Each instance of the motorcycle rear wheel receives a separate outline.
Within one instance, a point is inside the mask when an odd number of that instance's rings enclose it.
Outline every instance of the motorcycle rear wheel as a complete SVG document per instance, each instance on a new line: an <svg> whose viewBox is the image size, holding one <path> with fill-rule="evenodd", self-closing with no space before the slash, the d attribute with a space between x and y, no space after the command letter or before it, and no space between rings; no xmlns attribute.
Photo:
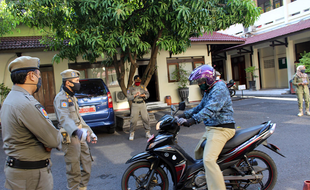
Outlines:
<svg viewBox="0 0 310 190"><path fill-rule="evenodd" d="M151 164L148 162L136 162L127 168L127 169L123 175L121 185L122 186L122 190L147 190L143 186L147 183L148 178L148 174L149 175L151 171L150 170ZM166 174L162 168L158 167L155 172L149 186L148 190L168 190L169 186L168 178Z"/></svg>
<svg viewBox="0 0 310 190"><path fill-rule="evenodd" d="M251 180L247 180L239 181L239 188L237 189L243 189L252 190L250 189L272 190L274 187L276 183L277 179L277 169L275 164L271 157L262 151L255 150L247 154L248 160L251 165L255 168L260 168L261 171L256 172L256 174L260 174L263 175L263 179ZM242 171L247 175L251 175L251 170L247 163L246 163L244 159L243 159L237 164L238 168Z"/></svg>

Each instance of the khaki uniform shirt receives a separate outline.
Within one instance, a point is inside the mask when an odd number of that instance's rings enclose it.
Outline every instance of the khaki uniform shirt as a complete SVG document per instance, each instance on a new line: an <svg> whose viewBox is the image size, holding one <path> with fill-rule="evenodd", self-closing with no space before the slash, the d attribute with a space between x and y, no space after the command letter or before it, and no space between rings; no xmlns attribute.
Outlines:
<svg viewBox="0 0 310 190"><path fill-rule="evenodd" d="M86 128L90 133L91 134L93 133L92 129L88 126L80 115L79 110L79 108L77 100L75 96L72 97L62 89L61 90L56 96L54 100L54 107L56 116L59 123L59 128L64 128L71 137L72 133L76 130L80 128Z"/></svg>
<svg viewBox="0 0 310 190"><path fill-rule="evenodd" d="M50 152L46 151L44 147L55 148L61 148L62 137L59 131L53 125L42 105L31 95L26 90L21 87L14 85L11 91L5 100L1 109L1 119L3 144L3 148L6 154L22 161L35 161L44 160L50 158Z"/></svg>
<svg viewBox="0 0 310 190"><path fill-rule="evenodd" d="M150 95L147 89L144 85L142 85L136 86L134 85L130 87L129 88L127 92L127 97L129 101L144 101L144 100L149 98ZM146 95L145 98L138 96L134 97L134 95L138 92L142 93L140 94L144 94Z"/></svg>
<svg viewBox="0 0 310 190"><path fill-rule="evenodd" d="M295 74L293 78L292 84L296 86L296 89L297 93L308 92L309 78L307 77L306 76L306 81L303 81L302 78L301 78ZM308 85L299 85L297 84L302 83L304 82L308 83Z"/></svg>

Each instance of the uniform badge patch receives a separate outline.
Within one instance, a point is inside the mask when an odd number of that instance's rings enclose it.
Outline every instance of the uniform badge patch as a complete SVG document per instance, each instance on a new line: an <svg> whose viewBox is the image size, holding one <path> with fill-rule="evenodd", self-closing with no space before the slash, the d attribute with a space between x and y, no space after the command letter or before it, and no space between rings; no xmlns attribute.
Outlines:
<svg viewBox="0 0 310 190"><path fill-rule="evenodd" d="M127 93L128 95L130 92L130 90L128 90Z"/></svg>
<svg viewBox="0 0 310 190"><path fill-rule="evenodd" d="M43 116L47 119L49 119L48 115L46 111L42 105L39 104L35 105L35 106Z"/></svg>
<svg viewBox="0 0 310 190"><path fill-rule="evenodd" d="M68 105L68 101L66 100L61 100L60 105L61 103L61 108L66 108L70 105Z"/></svg>

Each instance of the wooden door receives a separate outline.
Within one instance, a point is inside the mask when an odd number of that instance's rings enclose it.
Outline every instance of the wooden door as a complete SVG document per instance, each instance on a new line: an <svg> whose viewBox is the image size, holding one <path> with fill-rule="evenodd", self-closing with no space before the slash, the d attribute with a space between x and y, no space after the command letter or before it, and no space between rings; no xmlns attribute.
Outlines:
<svg viewBox="0 0 310 190"><path fill-rule="evenodd" d="M53 101L55 97L55 84L54 80L53 67L51 66L47 67L41 67L40 69L42 81L42 85L40 89L37 93L34 94L34 97L44 106L46 111L49 113L54 113Z"/></svg>
<svg viewBox="0 0 310 190"><path fill-rule="evenodd" d="M234 81L238 81L239 83L239 85L244 84L246 84L246 80L245 63L245 58L244 56L241 56L237 57L231 58L232 68L233 77Z"/></svg>

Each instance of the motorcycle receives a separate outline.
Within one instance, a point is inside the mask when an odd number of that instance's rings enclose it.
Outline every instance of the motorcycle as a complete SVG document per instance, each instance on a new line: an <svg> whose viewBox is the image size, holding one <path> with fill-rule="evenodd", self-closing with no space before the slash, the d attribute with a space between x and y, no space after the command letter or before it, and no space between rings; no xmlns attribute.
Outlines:
<svg viewBox="0 0 310 190"><path fill-rule="evenodd" d="M232 98L236 93L235 86L236 88L234 80L231 79L228 83L226 83L227 88L229 89L230 95Z"/></svg>
<svg viewBox="0 0 310 190"><path fill-rule="evenodd" d="M157 135L150 138L147 143L146 151L138 154L129 159L126 164L132 163L123 174L121 184L122 190L169 190L169 184L168 175L170 172L173 183L174 190L180 190L207 189L204 167L202 159L196 160L192 158L178 145L176 140L180 127L177 123L174 116L179 110L185 110L185 102L179 103L179 108L176 112L175 106L171 106L171 115L164 115L157 124L160 129ZM222 171L227 189L246 189L250 187L254 189L269 190L275 186L277 178L277 169L275 164L271 157L265 153L254 149L261 144L284 157L279 151L278 147L266 141L274 132L277 124L269 121L256 126L236 131L235 136L226 143L217 161ZM205 141L201 146L205 147Z"/></svg>

